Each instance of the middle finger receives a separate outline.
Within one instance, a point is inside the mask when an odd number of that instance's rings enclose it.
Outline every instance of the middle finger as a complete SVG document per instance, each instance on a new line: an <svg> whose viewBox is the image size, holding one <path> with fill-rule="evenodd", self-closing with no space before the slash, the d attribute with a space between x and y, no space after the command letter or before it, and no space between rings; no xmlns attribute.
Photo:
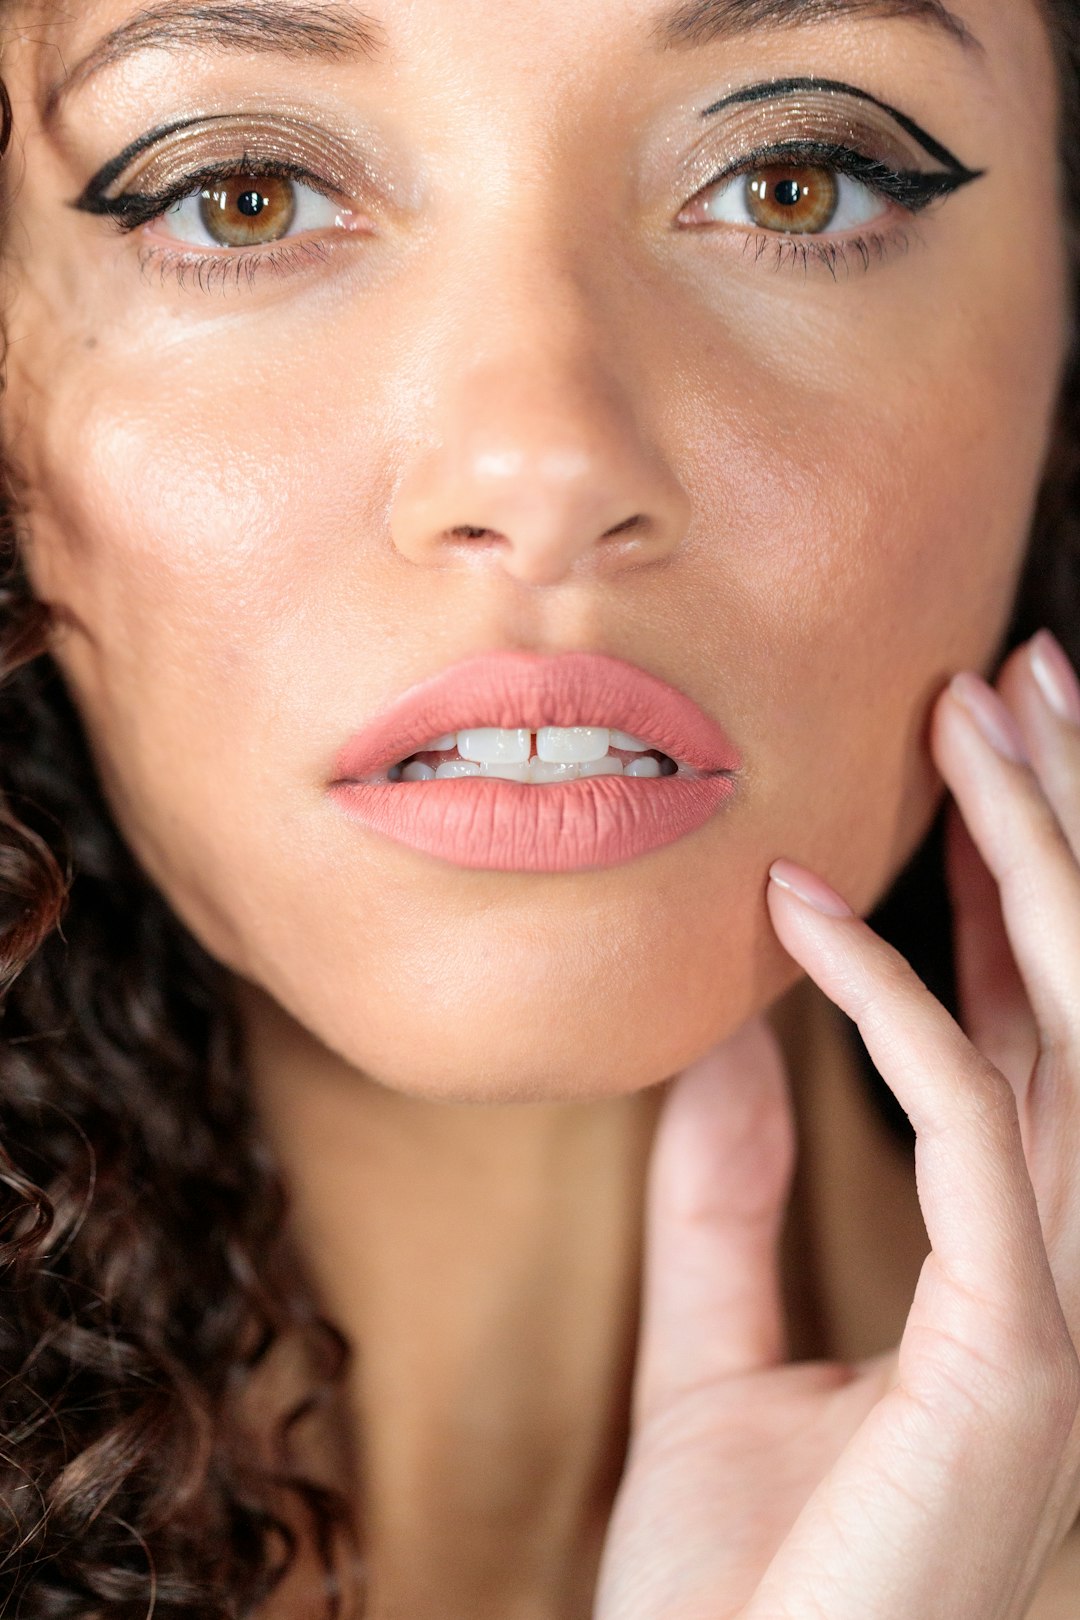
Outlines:
<svg viewBox="0 0 1080 1620"><path fill-rule="evenodd" d="M1045 1050L1073 1052L1080 1042L1080 867L1057 811L1044 790L1015 721L999 696L981 678L966 672L955 679L941 696L933 715L931 744L935 762L952 792L973 840L1000 889L1003 918ZM1070 815L1080 821L1080 775L1070 778Z"/></svg>

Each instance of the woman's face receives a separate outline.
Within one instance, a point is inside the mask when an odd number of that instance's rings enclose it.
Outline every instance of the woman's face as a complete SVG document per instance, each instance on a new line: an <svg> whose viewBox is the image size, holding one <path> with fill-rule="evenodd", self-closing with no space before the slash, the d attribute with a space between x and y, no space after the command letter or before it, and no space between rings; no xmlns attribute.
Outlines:
<svg viewBox="0 0 1080 1620"><path fill-rule="evenodd" d="M161 4L136 17L131 0L88 0L59 21L52 7L10 17L3 66L14 104L4 428L22 480L34 589L62 611L55 653L79 706L117 823L147 871L204 946L338 1055L390 1087L431 1098L574 1098L623 1093L667 1077L779 995L798 975L771 930L764 898L767 864L781 854L818 869L865 913L927 831L942 791L926 747L929 706L952 671L992 664L1009 621L1060 382L1068 325L1052 55L1033 0L955 0L968 42L930 0L718 0L669 13L650 0L379 0L378 22L347 3ZM489 870L414 850L356 822L328 789L342 744L407 688L475 653L608 652L678 687L724 726L743 759L733 795L700 829L641 856L569 871ZM822 144L859 153L843 173L823 167ZM184 195L190 198L154 220L138 198Z"/></svg>

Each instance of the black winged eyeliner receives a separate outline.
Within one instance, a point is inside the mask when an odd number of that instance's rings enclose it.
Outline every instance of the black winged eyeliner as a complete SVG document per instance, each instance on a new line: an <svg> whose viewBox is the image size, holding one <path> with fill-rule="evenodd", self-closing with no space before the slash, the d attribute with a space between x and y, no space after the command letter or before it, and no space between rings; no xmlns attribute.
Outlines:
<svg viewBox="0 0 1080 1620"><path fill-rule="evenodd" d="M985 171L972 170L960 162L953 154L912 119L888 103L855 86L840 81L810 77L795 77L762 82L729 94L704 109L700 116L706 119L731 106L751 104L803 92L842 94L865 102L885 112L933 158L943 165L963 183L981 178Z"/></svg>

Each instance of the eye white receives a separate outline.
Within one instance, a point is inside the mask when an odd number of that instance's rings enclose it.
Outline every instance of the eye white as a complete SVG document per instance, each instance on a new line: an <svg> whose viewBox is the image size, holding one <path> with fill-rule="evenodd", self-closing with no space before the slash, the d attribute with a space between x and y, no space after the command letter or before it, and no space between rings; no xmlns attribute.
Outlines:
<svg viewBox="0 0 1080 1620"><path fill-rule="evenodd" d="M325 195L295 180L291 180L295 209L289 228L278 238L268 239L266 246L305 231L345 226L351 214ZM160 222L175 239L196 245L221 250L236 251L235 247L220 241L209 232L202 217L202 199L212 193L212 188L204 188L172 204L160 217Z"/></svg>
<svg viewBox="0 0 1080 1620"><path fill-rule="evenodd" d="M887 211L888 203L866 184L842 173L836 173L838 196L836 210L827 227L829 233L847 231L869 223L883 215ZM750 211L747 198L749 184L754 175L744 173L716 186L711 193L711 198L700 205L707 217L720 223L733 224L760 230L765 229ZM790 233L804 235L827 234L820 231Z"/></svg>

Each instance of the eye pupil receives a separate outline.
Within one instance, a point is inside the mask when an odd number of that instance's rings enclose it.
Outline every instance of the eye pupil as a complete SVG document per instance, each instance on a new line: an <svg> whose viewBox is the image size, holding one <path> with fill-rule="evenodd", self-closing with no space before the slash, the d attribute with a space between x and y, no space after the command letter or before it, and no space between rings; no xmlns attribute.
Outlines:
<svg viewBox="0 0 1080 1620"><path fill-rule="evenodd" d="M238 197L236 206L241 213L248 217L257 217L266 205L266 200L259 191L249 190L244 192Z"/></svg>
<svg viewBox="0 0 1080 1620"><path fill-rule="evenodd" d="M781 207L793 207L801 200L802 188L795 179L781 180L775 187L775 200Z"/></svg>

